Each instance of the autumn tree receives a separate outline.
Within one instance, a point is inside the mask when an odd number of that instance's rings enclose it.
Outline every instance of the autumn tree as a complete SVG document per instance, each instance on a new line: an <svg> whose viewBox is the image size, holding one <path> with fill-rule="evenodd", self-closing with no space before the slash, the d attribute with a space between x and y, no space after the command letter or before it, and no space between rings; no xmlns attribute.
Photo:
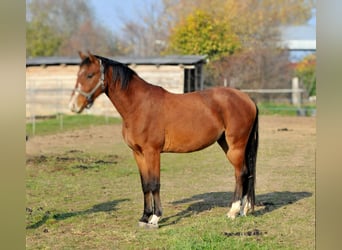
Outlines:
<svg viewBox="0 0 342 250"><path fill-rule="evenodd" d="M207 55L209 59L216 59L223 55L229 55L234 53L240 46L240 42L237 36L232 31L229 24L221 22L205 11L201 10L197 10L188 16L184 22L174 28L173 33L171 37L169 50L176 53L185 54L200 54Z"/></svg>
<svg viewBox="0 0 342 250"><path fill-rule="evenodd" d="M302 24L310 17L312 8L315 2L314 0L263 0L259 1L251 0L199 0L195 1L179 0L163 0L164 6L168 13L169 27L176 27L185 25L185 20L197 10L204 10L218 22L222 22L230 26L232 30L240 39L243 43L243 47L252 47L255 42L259 40L265 40L270 37L270 32L273 32L273 35L278 35L277 31L280 25L287 25ZM174 36L172 30L170 36Z"/></svg>
<svg viewBox="0 0 342 250"><path fill-rule="evenodd" d="M266 0L260 1L247 0L243 1L227 1L225 9L233 10L221 18L227 22L231 23L233 29L241 40L242 49L231 57L226 57L220 58L224 63L218 68L222 77L216 79L220 85L225 79L229 85L242 88L288 88L293 73L288 60L289 55L288 51L280 49L278 46L280 39L280 27L286 25L292 25L301 24L308 20L311 14L312 4L310 1L302 0L297 1L285 0Z"/></svg>
<svg viewBox="0 0 342 250"><path fill-rule="evenodd" d="M312 54L305 57L298 63L297 64L295 68L295 72L296 76L300 79L300 81L304 86L307 91L309 96L313 96L316 95L316 73L315 75L316 67L316 54Z"/></svg>
<svg viewBox="0 0 342 250"><path fill-rule="evenodd" d="M279 50L278 45L280 37L280 26L304 23L310 17L313 2L305 0L264 0L260 1L250 0L207 0L191 1L193 4L185 0L164 0L172 14L177 17L173 28L170 33L169 52L188 53L192 52L205 53L205 50L187 50L183 48L200 47L193 41L200 41L207 50L209 45L204 43L210 35L210 30L194 24L202 23L198 20L194 21L197 12L205 10L207 23L202 26L206 27L211 26L225 27L224 35L218 39L228 47L234 40L236 45L228 54L225 50L217 51L216 55L207 66L207 83L217 85L227 84L233 86L245 88L272 88L287 85L291 74L287 57L287 52ZM191 39L187 39L187 33L192 35Z"/></svg>

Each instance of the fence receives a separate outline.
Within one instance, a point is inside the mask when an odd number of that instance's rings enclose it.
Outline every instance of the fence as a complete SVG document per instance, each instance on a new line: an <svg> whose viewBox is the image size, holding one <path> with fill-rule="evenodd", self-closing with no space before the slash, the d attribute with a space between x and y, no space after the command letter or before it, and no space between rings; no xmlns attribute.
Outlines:
<svg viewBox="0 0 342 250"><path fill-rule="evenodd" d="M58 114L71 114L68 104L72 88L67 88L62 86L59 88L43 89L45 88L34 88L34 84L31 84L31 87L26 90L26 118L31 120L33 116L38 119ZM305 91L302 89L295 90L291 89L242 89L242 91L251 95L254 99L259 100L258 95L263 95L286 94L293 97L278 98L275 102L273 98L270 102L291 104L295 108L301 108L303 104L307 103L309 101L303 99L302 95ZM96 100L92 109L84 111L88 114L110 116L119 116L106 96L102 95Z"/></svg>
<svg viewBox="0 0 342 250"><path fill-rule="evenodd" d="M68 107L70 96L72 89L70 84L66 84L65 82L74 82L75 78L69 78L55 80L51 79L48 81L44 78L44 84L42 84L38 81L27 81L26 98L26 121L32 123L32 134L35 135L35 125L36 121L42 118L57 117L59 120L61 131L63 128L63 115L67 115L72 114ZM295 89L242 89L241 91L246 92L256 99L258 95L266 95L283 94L288 95L286 98L286 104L284 104L284 100L280 100L281 105L277 105L276 102L271 105L265 105L261 103L258 105L261 113L268 114L277 113L296 114L300 116L305 116L309 115L314 116L316 113L315 108L306 108L308 101L303 99L303 94L306 92L302 89L297 88ZM95 102L93 108L84 112L87 114L101 115L107 117L118 117L119 115L109 100L105 95L101 95ZM49 81L54 81L54 87L49 86Z"/></svg>

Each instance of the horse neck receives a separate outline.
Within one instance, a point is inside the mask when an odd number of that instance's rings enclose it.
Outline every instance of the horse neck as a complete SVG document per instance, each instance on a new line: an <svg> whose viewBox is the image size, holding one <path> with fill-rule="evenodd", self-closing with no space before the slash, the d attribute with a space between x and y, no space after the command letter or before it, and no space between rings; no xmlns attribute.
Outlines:
<svg viewBox="0 0 342 250"><path fill-rule="evenodd" d="M127 120L139 107L143 100L146 100L146 96L151 88L156 87L146 82L137 75L133 75L133 76L126 89L122 89L119 80L115 83L108 86L107 95L112 103L120 114L123 120Z"/></svg>

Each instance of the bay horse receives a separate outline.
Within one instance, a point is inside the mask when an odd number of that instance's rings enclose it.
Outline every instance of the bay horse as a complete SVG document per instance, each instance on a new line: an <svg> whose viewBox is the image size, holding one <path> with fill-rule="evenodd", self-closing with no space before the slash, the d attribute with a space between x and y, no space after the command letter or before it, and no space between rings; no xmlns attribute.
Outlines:
<svg viewBox="0 0 342 250"><path fill-rule="evenodd" d="M160 194L160 154L164 152L173 152L180 153L197 151L203 149L216 142L218 143L235 169L235 189L231 207L226 216L233 219L239 214L244 217L250 211L254 211L255 197L256 163L258 144L258 108L248 95L236 89L225 87L217 87L200 91L182 94L173 94L158 86L153 85L140 78L137 73L122 63L100 56L79 52L81 60L75 87L71 95L69 106L73 112L80 113L86 108L90 108L96 98L102 93L106 94L123 119L122 132L124 140L131 149L139 169L144 200L144 207L143 214L139 222L139 227L158 228L158 222L162 214Z"/></svg>

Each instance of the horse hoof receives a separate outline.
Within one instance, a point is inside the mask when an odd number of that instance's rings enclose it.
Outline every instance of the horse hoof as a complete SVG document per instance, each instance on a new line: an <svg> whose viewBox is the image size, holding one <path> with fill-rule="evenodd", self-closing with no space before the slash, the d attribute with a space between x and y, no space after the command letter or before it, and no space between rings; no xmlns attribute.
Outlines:
<svg viewBox="0 0 342 250"><path fill-rule="evenodd" d="M153 224L139 221L138 225L140 228L151 229L158 229L159 227L159 225L157 224Z"/></svg>

